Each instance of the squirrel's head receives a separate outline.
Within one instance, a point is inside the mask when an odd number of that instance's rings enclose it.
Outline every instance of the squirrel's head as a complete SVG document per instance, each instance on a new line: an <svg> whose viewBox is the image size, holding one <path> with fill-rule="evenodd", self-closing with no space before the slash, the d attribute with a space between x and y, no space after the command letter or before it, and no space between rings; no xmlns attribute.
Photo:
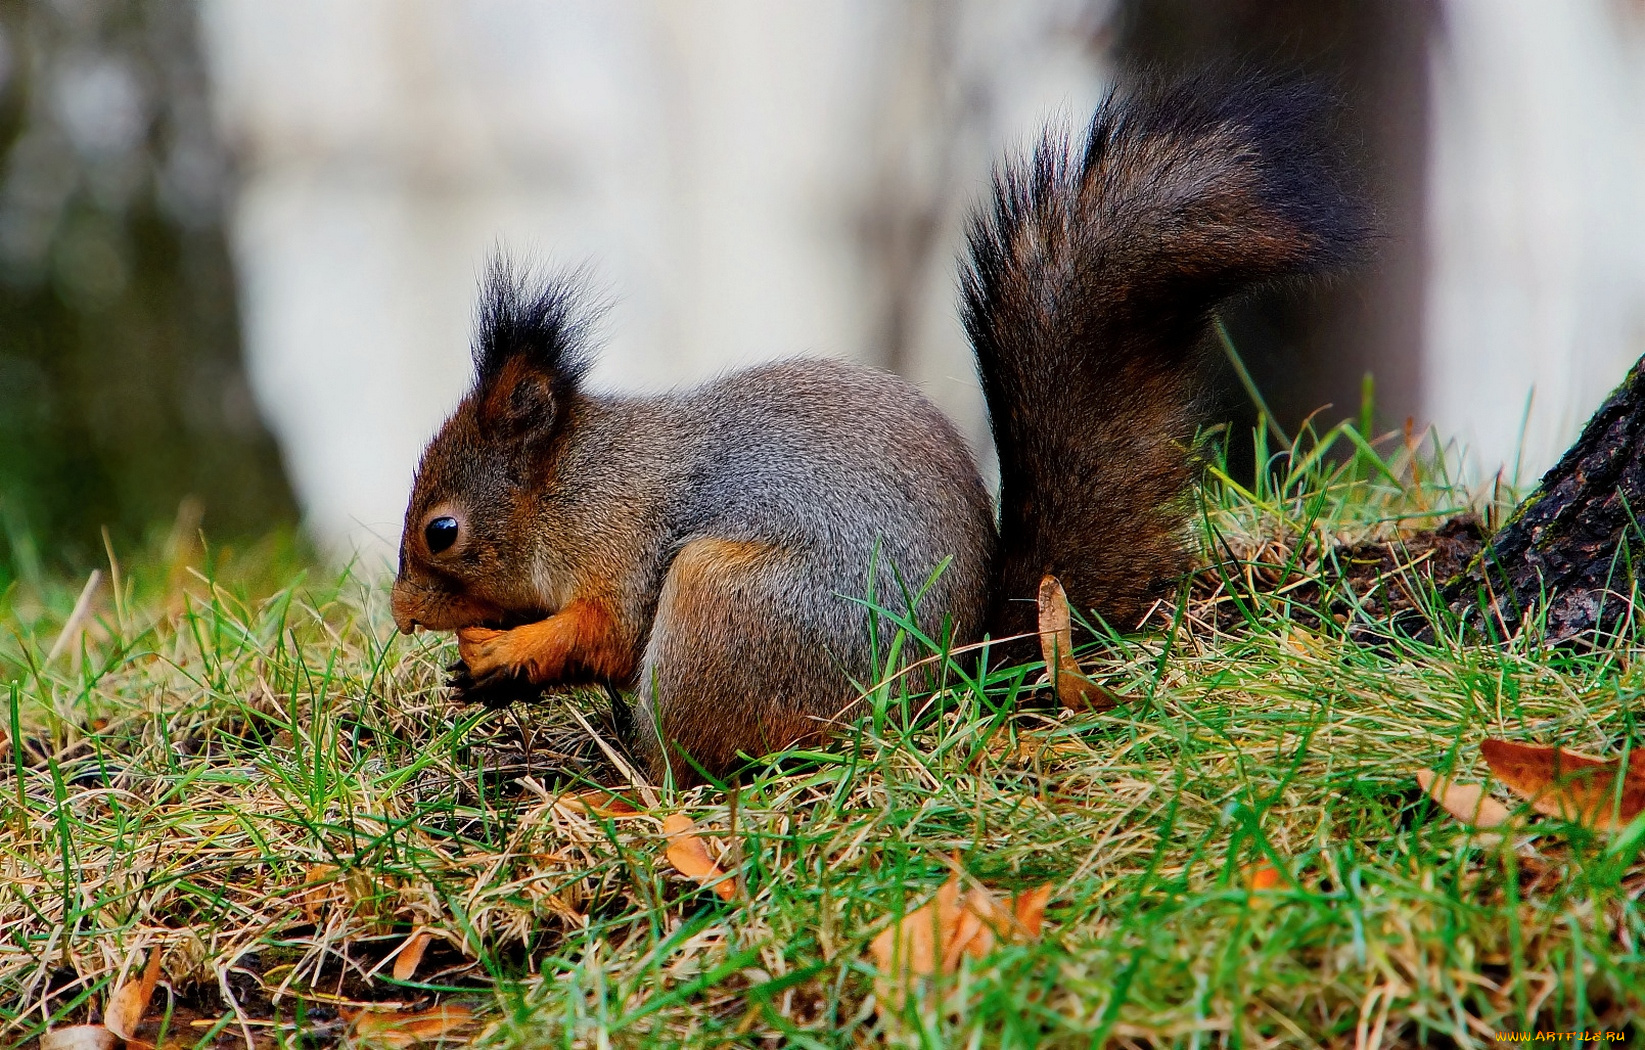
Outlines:
<svg viewBox="0 0 1645 1050"><path fill-rule="evenodd" d="M495 260L484 281L474 348L474 385L422 454L407 510L392 601L395 622L406 633L419 626L437 631L504 621L514 614L543 613L534 585L534 494L542 489L552 447L589 362L582 345L583 324L572 315L578 301L573 280L561 280L532 284Z"/></svg>

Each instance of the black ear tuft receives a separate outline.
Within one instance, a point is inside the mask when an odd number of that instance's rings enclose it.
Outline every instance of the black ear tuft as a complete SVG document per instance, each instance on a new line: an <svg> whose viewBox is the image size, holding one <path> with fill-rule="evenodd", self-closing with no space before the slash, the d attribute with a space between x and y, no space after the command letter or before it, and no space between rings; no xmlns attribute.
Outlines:
<svg viewBox="0 0 1645 1050"><path fill-rule="evenodd" d="M529 378L532 386L542 387L559 399L577 387L593 361L586 342L590 314L576 273L543 277L517 271L504 256L492 258L482 285L473 350L476 392L485 400L494 400L497 384Z"/></svg>

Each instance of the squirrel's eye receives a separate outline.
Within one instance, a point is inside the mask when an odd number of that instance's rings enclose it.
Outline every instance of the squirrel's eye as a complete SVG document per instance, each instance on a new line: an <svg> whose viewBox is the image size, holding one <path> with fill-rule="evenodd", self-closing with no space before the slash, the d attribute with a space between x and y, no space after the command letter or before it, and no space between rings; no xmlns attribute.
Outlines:
<svg viewBox="0 0 1645 1050"><path fill-rule="evenodd" d="M459 522L454 517L439 517L429 522L425 528L425 537L429 550L433 553L438 554L450 548L456 541L459 531Z"/></svg>

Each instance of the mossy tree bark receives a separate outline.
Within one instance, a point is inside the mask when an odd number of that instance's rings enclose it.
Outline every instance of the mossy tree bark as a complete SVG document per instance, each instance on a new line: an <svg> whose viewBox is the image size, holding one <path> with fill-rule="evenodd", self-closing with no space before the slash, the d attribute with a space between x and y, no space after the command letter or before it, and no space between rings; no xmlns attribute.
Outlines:
<svg viewBox="0 0 1645 1050"><path fill-rule="evenodd" d="M1637 562L1645 550L1645 361L1643 357L1587 424L1577 440L1463 574L1448 583L1444 594L1453 611L1478 630L1505 637L1518 631L1529 619L1543 623L1547 640L1559 642L1615 631L1639 610Z"/></svg>

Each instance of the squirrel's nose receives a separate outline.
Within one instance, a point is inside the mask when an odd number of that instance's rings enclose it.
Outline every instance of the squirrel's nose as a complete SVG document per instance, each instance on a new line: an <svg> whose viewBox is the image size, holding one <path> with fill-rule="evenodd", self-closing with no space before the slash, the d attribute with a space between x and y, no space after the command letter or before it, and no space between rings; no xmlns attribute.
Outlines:
<svg viewBox="0 0 1645 1050"><path fill-rule="evenodd" d="M410 588L402 578L394 584L391 597L391 608L394 621L401 632L409 635L413 633L419 624L415 616L415 600Z"/></svg>

